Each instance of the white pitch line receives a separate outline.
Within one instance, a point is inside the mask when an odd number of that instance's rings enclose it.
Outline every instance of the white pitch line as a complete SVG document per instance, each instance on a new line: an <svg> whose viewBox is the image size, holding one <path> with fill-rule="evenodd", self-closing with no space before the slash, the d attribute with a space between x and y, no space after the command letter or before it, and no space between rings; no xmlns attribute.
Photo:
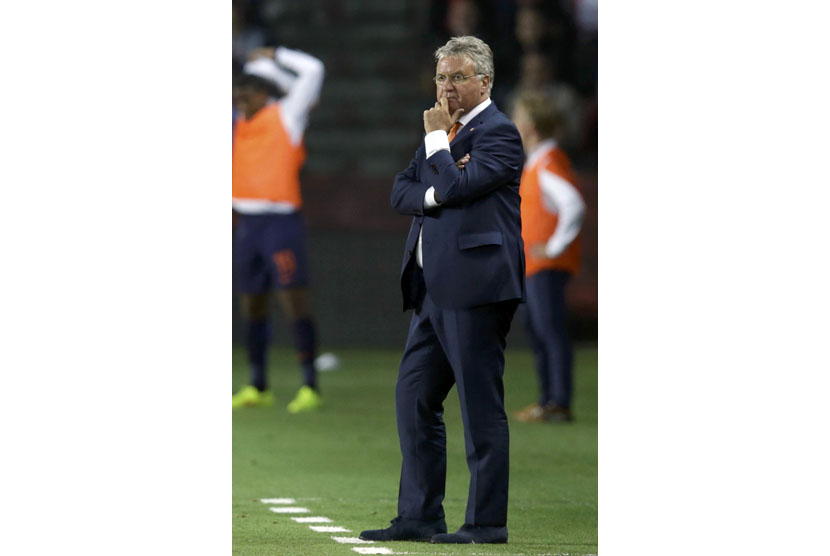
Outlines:
<svg viewBox="0 0 830 556"><path fill-rule="evenodd" d="M260 500L263 504L295 504L296 500L292 498L265 498Z"/></svg>
<svg viewBox="0 0 830 556"><path fill-rule="evenodd" d="M332 523L332 519L325 517L291 517L292 520L299 523Z"/></svg>
<svg viewBox="0 0 830 556"><path fill-rule="evenodd" d="M361 554L396 554L392 550L388 548L378 547L353 547L352 550Z"/></svg>
<svg viewBox="0 0 830 556"><path fill-rule="evenodd" d="M299 507L270 507L269 510L275 513L311 513L307 508Z"/></svg>
<svg viewBox="0 0 830 556"><path fill-rule="evenodd" d="M372 544L375 542L370 540L365 540L355 537L342 537L332 536L331 538L337 542L344 544Z"/></svg>
<svg viewBox="0 0 830 556"><path fill-rule="evenodd" d="M308 527L317 532L325 533L342 532L351 532L351 530L345 528L340 526L312 526L314 525Z"/></svg>
<svg viewBox="0 0 830 556"><path fill-rule="evenodd" d="M469 556L597 556L597 554L590 553L586 554L576 553L553 553L549 552L536 554L532 553L504 553L470 552ZM458 556L464 553L460 552L410 552L392 552L391 554L399 555L420 556Z"/></svg>

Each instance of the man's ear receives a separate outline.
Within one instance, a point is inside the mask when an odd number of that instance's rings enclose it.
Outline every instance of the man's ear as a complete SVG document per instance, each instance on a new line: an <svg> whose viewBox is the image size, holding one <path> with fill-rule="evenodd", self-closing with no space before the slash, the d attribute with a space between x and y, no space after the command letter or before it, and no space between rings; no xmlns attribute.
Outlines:
<svg viewBox="0 0 830 556"><path fill-rule="evenodd" d="M490 81L490 76L488 75L483 76L483 77L481 81L482 88L481 90L482 94L486 94Z"/></svg>

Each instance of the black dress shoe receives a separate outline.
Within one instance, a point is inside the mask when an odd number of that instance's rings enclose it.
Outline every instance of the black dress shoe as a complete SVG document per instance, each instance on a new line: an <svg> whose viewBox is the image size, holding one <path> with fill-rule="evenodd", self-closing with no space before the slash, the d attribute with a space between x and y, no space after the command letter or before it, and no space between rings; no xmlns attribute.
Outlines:
<svg viewBox="0 0 830 556"><path fill-rule="evenodd" d="M385 529L369 530L362 531L358 537L363 540L382 541L430 541L432 537L438 534L446 533L447 530L445 520L441 519L430 522L416 520L404 519L399 516L391 521L391 526Z"/></svg>
<svg viewBox="0 0 830 556"><path fill-rule="evenodd" d="M478 527L465 524L455 533L434 535L430 540L431 543L473 544L498 543L506 543L508 539L507 527Z"/></svg>

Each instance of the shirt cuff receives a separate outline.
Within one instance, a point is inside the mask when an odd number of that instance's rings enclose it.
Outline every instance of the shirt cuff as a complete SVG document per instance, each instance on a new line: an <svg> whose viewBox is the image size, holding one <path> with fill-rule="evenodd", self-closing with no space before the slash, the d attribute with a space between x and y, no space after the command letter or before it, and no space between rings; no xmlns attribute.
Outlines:
<svg viewBox="0 0 830 556"><path fill-rule="evenodd" d="M435 199L435 189L431 185L425 193L424 204L424 210L435 208L441 205Z"/></svg>
<svg viewBox="0 0 830 556"><path fill-rule="evenodd" d="M447 133L443 130L437 130L427 134L424 139L425 143L426 158L428 159L437 152L441 150L450 150L449 142Z"/></svg>

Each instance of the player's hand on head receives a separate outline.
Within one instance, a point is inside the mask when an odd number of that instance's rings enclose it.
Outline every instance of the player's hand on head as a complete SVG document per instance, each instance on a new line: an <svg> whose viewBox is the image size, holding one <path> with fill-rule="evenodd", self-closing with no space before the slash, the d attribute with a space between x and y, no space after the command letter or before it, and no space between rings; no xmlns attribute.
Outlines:
<svg viewBox="0 0 830 556"><path fill-rule="evenodd" d="M261 47L255 49L250 52L248 56L248 60L251 61L261 58L265 58L274 59L276 52L276 47Z"/></svg>

